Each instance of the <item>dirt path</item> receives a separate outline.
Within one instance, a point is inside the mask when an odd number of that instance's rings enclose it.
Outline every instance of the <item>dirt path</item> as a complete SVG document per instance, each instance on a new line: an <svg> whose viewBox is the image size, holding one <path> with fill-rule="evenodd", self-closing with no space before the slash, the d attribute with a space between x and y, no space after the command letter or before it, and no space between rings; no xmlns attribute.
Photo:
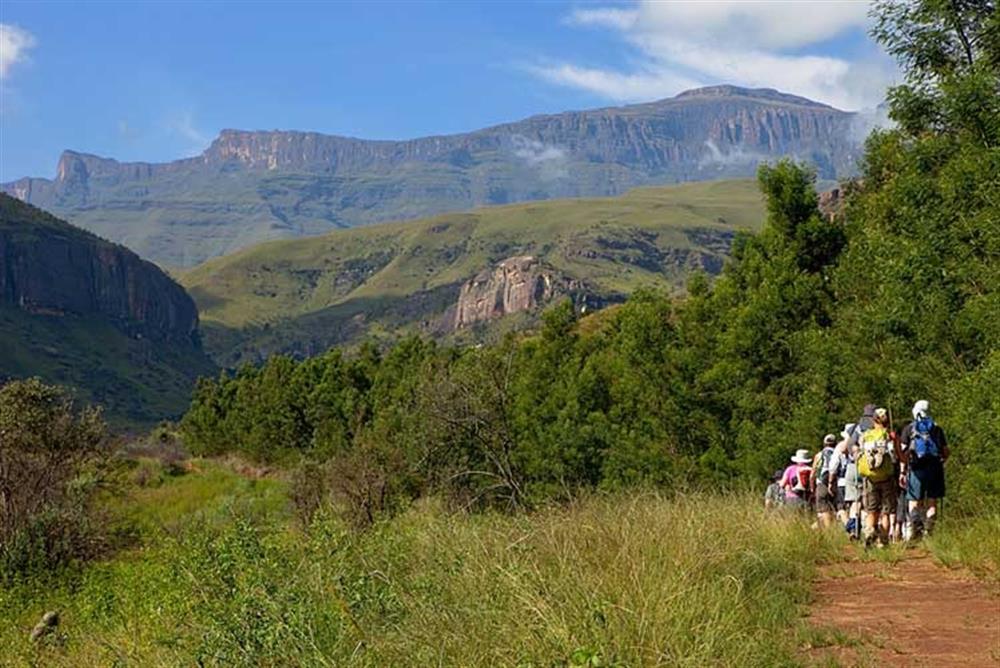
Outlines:
<svg viewBox="0 0 1000 668"><path fill-rule="evenodd" d="M939 565L926 553L915 552L894 563L881 561L855 562L832 566L828 575L817 587L817 597L810 619L820 638L827 637L830 646L810 650L817 665L830 665L833 658L843 666L932 666L936 668L1000 667L1000 594L996 585L977 580L965 572L949 570Z"/></svg>

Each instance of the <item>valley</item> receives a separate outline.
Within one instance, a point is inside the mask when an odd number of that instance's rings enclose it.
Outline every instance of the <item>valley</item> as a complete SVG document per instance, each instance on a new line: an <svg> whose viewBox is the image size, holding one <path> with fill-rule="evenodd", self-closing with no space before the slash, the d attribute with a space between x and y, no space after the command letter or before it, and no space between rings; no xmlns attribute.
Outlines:
<svg viewBox="0 0 1000 668"><path fill-rule="evenodd" d="M640 286L677 292L691 272L719 273L736 233L758 229L763 216L763 203L757 184L747 179L636 189L617 197L550 201L485 208L399 223L382 224L302 239L268 242L206 263L178 276L200 307L206 348L223 367L261 359L278 352L307 356L369 337L388 339L410 332L464 342L490 333L504 316L536 317L540 307L560 297L570 297L582 311L621 301Z"/></svg>

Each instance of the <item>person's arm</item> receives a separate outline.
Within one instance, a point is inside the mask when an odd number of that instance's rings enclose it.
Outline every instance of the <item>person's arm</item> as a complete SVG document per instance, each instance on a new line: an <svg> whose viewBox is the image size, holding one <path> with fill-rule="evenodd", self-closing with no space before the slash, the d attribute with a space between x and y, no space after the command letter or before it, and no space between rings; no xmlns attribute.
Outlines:
<svg viewBox="0 0 1000 668"><path fill-rule="evenodd" d="M943 464L950 456L950 449L949 449L943 428L937 427L939 433L941 450L941 460Z"/></svg>

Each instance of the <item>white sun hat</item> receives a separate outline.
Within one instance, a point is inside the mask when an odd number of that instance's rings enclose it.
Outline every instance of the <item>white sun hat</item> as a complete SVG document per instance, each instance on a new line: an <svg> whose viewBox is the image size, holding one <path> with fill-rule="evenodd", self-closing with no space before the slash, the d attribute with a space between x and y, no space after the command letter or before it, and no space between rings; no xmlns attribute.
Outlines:
<svg viewBox="0 0 1000 668"><path fill-rule="evenodd" d="M919 419L928 416L929 412L929 402L926 400L919 400L913 405L912 414L914 419Z"/></svg>
<svg viewBox="0 0 1000 668"><path fill-rule="evenodd" d="M798 449L795 455L789 459L794 463L804 464L811 463L812 460L809 456L809 451L806 449Z"/></svg>

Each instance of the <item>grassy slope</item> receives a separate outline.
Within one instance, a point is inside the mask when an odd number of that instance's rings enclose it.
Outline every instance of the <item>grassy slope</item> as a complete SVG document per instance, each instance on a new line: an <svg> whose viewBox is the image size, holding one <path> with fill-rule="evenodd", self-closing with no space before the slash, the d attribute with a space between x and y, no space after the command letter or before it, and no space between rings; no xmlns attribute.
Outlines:
<svg viewBox="0 0 1000 668"><path fill-rule="evenodd" d="M450 514L428 502L362 535L346 531L336 520L319 520L308 535L297 529L282 499L282 482L244 479L210 462L199 462L199 472L168 479L159 487L140 489L119 504L140 529L144 545L73 574L0 591L0 642L11 665L194 665L426 665L575 666L597 654L607 665L744 666L792 666L814 565L842 550L841 539L811 533L804 522L765 517L755 496L685 496L672 501L649 493L596 498L526 516ZM25 634L46 609L62 610L64 642L33 650Z"/></svg>
<svg viewBox="0 0 1000 668"><path fill-rule="evenodd" d="M103 317L63 316L29 314L18 309L0 305L0 331L5 339L0 349L0 369L4 375L16 378L38 376L47 382L71 386L79 390L81 399L103 405L111 422L120 426L149 425L162 419L179 416L187 409L193 378L214 372L214 368L204 356L196 351L134 339L123 334Z"/></svg>
<svg viewBox="0 0 1000 668"><path fill-rule="evenodd" d="M762 201L754 181L746 180L694 183L677 186L636 189L619 197L549 201L494 207L412 221L339 231L321 237L263 243L244 251L209 261L179 277L194 297L207 327L236 329L269 325L285 320L313 316L334 308L346 316L324 320L325 328L343 322L376 305L409 300L414 295L433 295L426 307L414 307L410 322L436 316L457 297L459 284L503 258L521 254L534 254L568 276L585 281L591 289L604 294L623 294L643 285L676 287L690 264L685 253L694 252L721 259L720 237L738 229L755 229L762 218Z"/></svg>

